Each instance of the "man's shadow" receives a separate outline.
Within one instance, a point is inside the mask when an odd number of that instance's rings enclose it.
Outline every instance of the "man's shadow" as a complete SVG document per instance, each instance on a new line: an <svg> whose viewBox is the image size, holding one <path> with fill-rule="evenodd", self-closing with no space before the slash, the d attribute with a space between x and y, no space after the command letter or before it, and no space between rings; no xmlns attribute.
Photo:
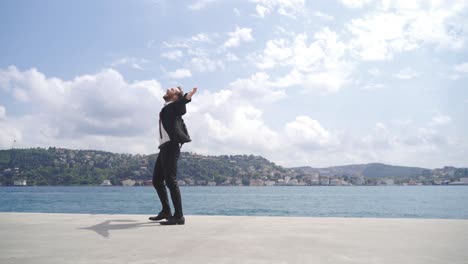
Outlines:
<svg viewBox="0 0 468 264"><path fill-rule="evenodd" d="M162 226L157 222L136 223L134 222L138 222L135 220L107 220L103 222L89 227L78 228L78 229L82 229L94 231L98 234L108 239L110 235L109 231L114 230L132 229L141 227L158 226ZM111 222L116 222L120 224L111 224Z"/></svg>

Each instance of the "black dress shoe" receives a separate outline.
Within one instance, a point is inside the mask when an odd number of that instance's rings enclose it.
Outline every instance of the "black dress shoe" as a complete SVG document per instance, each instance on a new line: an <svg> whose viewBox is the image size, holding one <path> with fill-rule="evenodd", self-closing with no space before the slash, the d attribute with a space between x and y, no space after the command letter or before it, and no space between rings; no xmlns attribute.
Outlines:
<svg viewBox="0 0 468 264"><path fill-rule="evenodd" d="M162 225L184 225L185 223L185 219L182 215L182 217L178 217L172 216L167 221L161 222L159 223Z"/></svg>
<svg viewBox="0 0 468 264"><path fill-rule="evenodd" d="M173 216L172 215L170 212L163 212L161 211L157 216L149 217L149 220L156 221L162 220L164 219L168 219Z"/></svg>

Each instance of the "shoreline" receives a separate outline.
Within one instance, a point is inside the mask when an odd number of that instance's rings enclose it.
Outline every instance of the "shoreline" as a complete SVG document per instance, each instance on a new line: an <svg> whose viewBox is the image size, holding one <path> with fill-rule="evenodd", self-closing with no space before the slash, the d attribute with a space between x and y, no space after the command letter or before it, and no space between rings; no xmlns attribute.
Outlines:
<svg viewBox="0 0 468 264"><path fill-rule="evenodd" d="M214 186L204 185L180 185L179 187L223 187L420 187L425 186L423 187L432 186L468 186L468 184L444 184L439 185L433 184L435 185L270 185L272 186L264 185L260 186L244 185L218 185ZM153 187L150 185L126 186L120 185L24 185L0 185L0 187L16 187L20 188L25 187L101 187L105 188L110 187L123 187L127 188L136 187Z"/></svg>
<svg viewBox="0 0 468 264"><path fill-rule="evenodd" d="M233 215L211 214L190 214L185 216L194 217L250 217L273 218L298 218L315 219L313 218L322 219L362 219L385 220L447 220L468 221L468 218L452 218L418 217L371 217L367 216L363 217L347 216L318 216L296 215ZM28 211L0 211L0 218L4 214L33 214L56 215L97 215L120 216L140 216L144 217L153 215L154 213L143 214L127 213L97 213L75 212L50 212Z"/></svg>
<svg viewBox="0 0 468 264"><path fill-rule="evenodd" d="M318 219L346 220L357 221L362 220L366 221L369 220L410 221L440 221L468 221L468 218L416 218L394 217L353 217L331 216L286 216L264 215L226 215L212 214L214 215L204 214L199 215L191 214L186 214L185 217L190 218L192 217L197 218L263 218L280 219L284 220L293 219L307 219L311 220ZM88 217L94 216L98 217L103 216L123 216L138 217L145 221L156 223L147 219L150 216L154 215L154 213L143 214L125 213L77 213L49 212L6 212L0 211L0 224L1 222L1 217L7 215L27 216L30 215L34 216L38 215L63 216L71 215L90 216Z"/></svg>

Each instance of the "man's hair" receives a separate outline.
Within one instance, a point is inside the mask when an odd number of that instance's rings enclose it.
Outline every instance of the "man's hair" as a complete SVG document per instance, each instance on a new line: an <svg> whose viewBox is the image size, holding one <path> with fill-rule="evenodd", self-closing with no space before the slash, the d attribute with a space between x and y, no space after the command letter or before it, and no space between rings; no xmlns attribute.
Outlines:
<svg viewBox="0 0 468 264"><path fill-rule="evenodd" d="M177 88L178 88L180 92L178 93L179 99L184 96L184 94L183 90L181 86L177 86Z"/></svg>

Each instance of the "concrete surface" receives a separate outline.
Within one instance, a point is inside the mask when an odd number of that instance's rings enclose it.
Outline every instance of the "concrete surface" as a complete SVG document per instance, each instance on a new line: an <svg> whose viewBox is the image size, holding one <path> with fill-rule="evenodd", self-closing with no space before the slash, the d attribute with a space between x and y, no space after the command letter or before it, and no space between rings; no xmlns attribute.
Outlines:
<svg viewBox="0 0 468 264"><path fill-rule="evenodd" d="M343 218L271 217L221 216L186 216L186 226L163 226L147 220L148 215L99 215L77 214L0 213L0 263L28 263L43 264L61 263L198 263L393 263L423 263L468 264L468 220L421 219Z"/></svg>

